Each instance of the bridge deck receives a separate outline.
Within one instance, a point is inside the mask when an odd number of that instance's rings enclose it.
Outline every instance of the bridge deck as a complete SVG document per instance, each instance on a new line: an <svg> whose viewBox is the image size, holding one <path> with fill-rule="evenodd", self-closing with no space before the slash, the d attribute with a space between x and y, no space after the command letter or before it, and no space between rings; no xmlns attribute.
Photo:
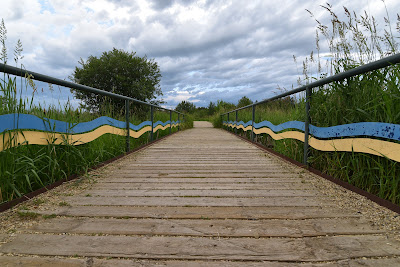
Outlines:
<svg viewBox="0 0 400 267"><path fill-rule="evenodd" d="M337 265L364 266L400 266L400 243L388 229L382 226L376 226L371 213L364 215L361 202L367 201L303 170L274 157L224 131L206 127L198 127L174 135L89 175L90 179L74 182L52 191L20 208L2 215L18 221L9 227L3 225L0 265L81 266L136 266L143 265L242 266L244 261L250 261L245 265L258 266L294 266L302 263L306 266L333 266ZM20 219L32 211L44 215L29 219ZM348 195L347 203L337 195ZM374 204L367 203L374 211ZM206 122L196 126L208 126Z"/></svg>

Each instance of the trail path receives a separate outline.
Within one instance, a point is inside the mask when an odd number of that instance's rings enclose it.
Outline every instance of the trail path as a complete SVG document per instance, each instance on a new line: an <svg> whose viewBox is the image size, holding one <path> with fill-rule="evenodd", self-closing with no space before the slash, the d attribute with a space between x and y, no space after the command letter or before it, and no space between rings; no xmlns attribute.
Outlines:
<svg viewBox="0 0 400 267"><path fill-rule="evenodd" d="M90 175L91 179L69 184L42 198L44 203L28 204L29 212L20 208L7 214L11 217L34 211L42 216L23 221L0 234L0 266L26 265L49 266L140 266L144 265L205 266L311 266L400 266L400 242L396 240L396 232L379 225L378 216L394 217L397 215L386 211L365 199L285 162L222 130L212 128L208 122L195 122L195 128L181 132L126 157L111 166Z"/></svg>

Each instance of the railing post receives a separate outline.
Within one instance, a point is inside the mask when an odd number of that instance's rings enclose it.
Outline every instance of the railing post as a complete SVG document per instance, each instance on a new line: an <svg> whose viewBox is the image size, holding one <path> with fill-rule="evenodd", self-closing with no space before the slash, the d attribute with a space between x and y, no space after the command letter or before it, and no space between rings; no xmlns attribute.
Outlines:
<svg viewBox="0 0 400 267"><path fill-rule="evenodd" d="M235 134L237 134L238 120L238 112L236 109L235 119L236 123L235 124L236 128L235 126Z"/></svg>
<svg viewBox="0 0 400 267"><path fill-rule="evenodd" d="M169 134L173 133L172 132L172 110L170 110L170 125Z"/></svg>
<svg viewBox="0 0 400 267"><path fill-rule="evenodd" d="M252 126L251 141L255 142L254 141L254 129L255 113L255 105L253 105L252 108Z"/></svg>
<svg viewBox="0 0 400 267"><path fill-rule="evenodd" d="M305 132L304 147L304 154L303 161L304 165L308 166L308 162L309 144L309 134L310 114L310 110L311 92L312 94L311 88L307 86L306 89L306 112L305 125L305 129L304 134Z"/></svg>
<svg viewBox="0 0 400 267"><path fill-rule="evenodd" d="M178 131L180 131L180 115L178 112Z"/></svg>
<svg viewBox="0 0 400 267"><path fill-rule="evenodd" d="M129 100L125 100L125 105L126 129L127 133L126 138L126 152L129 152L130 150L130 113Z"/></svg>
<svg viewBox="0 0 400 267"><path fill-rule="evenodd" d="M153 128L154 124L154 113L153 106L151 106L151 130L150 137L150 141L153 141L153 132L154 126Z"/></svg>
<svg viewBox="0 0 400 267"><path fill-rule="evenodd" d="M228 127L227 125L227 130L229 130L229 113L228 111L227 117Z"/></svg>

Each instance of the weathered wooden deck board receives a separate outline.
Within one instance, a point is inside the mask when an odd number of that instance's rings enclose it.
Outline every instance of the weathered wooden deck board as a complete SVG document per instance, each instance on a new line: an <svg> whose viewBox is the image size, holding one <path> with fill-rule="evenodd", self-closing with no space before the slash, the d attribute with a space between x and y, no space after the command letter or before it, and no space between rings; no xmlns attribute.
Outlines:
<svg viewBox="0 0 400 267"><path fill-rule="evenodd" d="M128 218L153 218L176 219L200 219L204 220L213 219L236 219L240 220L277 219L300 220L316 218L341 218L360 217L359 213L345 212L343 210L333 207L287 207L204 207L200 206L188 207L163 207L141 206L102 206L102 208L90 206L73 206L71 207L57 207L51 210L43 211L41 213L46 215L50 215L54 214L60 216L87 217L105 217Z"/></svg>
<svg viewBox="0 0 400 267"><path fill-rule="evenodd" d="M220 260L243 260L317 262L322 261L334 261L352 258L371 257L400 256L400 250L390 243L385 236L364 235L354 236L347 236L291 238L238 238L234 237L226 238L155 236L148 237L144 236L108 235L99 236L75 235L19 234L14 241L3 246L2 251L8 253L21 253L48 256L72 256L76 255L106 257L120 257L146 259L182 259L203 260L207 259Z"/></svg>
<svg viewBox="0 0 400 267"><path fill-rule="evenodd" d="M37 212L56 218L41 220L32 226L20 229L0 245L0 253L14 253L0 257L0 263L12 266L34 265L47 266L136 266L148 265L201 266L300 266L399 266L400 242L387 237L385 231L375 226L363 215L339 206L328 196L322 194L308 181L306 171L283 168L279 161L254 146L220 130L209 128L195 128L172 136L124 159L117 168L107 171L89 188L72 196L61 197L63 205ZM125 258L105 260L104 257ZM67 259L72 256L85 258Z"/></svg>
<svg viewBox="0 0 400 267"><path fill-rule="evenodd" d="M147 235L179 236L244 237L311 237L333 235L376 234L385 232L374 227L368 221L357 218L352 218L310 219L301 221L284 219L276 220L234 220L230 219L222 220L187 220L165 219L133 219L73 218L61 218L39 224L29 229L36 232L51 233L97 234L98 233L116 235Z"/></svg>
<svg viewBox="0 0 400 267"><path fill-rule="evenodd" d="M174 182L152 182L142 183L138 182L132 183L126 181L118 183L98 183L92 187L95 190L119 190L144 189L148 190L151 189L155 190L164 189L175 190L179 189L183 190L187 189L208 190L265 190L269 191L274 190L305 190L310 191L309 186L304 184L298 183L292 183L288 182L284 183L283 182L269 183L236 183L227 181L217 183L210 182L206 182L202 183L189 181L186 184L184 181Z"/></svg>
<svg viewBox="0 0 400 267"><path fill-rule="evenodd" d="M272 197L276 196L285 197L294 196L298 197L311 196L315 196L317 190L263 190L257 189L245 191L243 190L224 190L196 189L174 189L166 190L161 188L159 189L155 189L147 190L139 189L113 190L109 189L97 190L91 190L91 196L98 197L116 197L120 196L131 197L137 197L141 196L148 197L172 197L177 196L182 197L186 196L195 197ZM85 195L85 192L80 195Z"/></svg>
<svg viewBox="0 0 400 267"><path fill-rule="evenodd" d="M317 207L322 206L331 206L335 204L331 201L317 197L275 197L255 198L251 197L247 198L240 197L195 197L188 195L187 196L177 197L122 197L118 196L112 197L86 197L74 196L65 198L65 201L69 204L76 206L84 206L86 205L99 206L172 206L176 207L183 206L194 206L217 207L233 207L237 206L242 207L288 206L295 207L313 206Z"/></svg>
<svg viewBox="0 0 400 267"><path fill-rule="evenodd" d="M198 267L216 267L225 266L240 267L244 266L255 267L280 267L284 266L291 267L299 266L299 263L293 262L283 262L285 263L274 261L265 262L243 261L216 261L210 260L202 261L196 260L192 261L182 260L152 260L130 259L121 259L117 260L113 259L81 258L72 258L24 256L0 256L0 262L6 266L22 266L59 267L86 267L91 266L112 267L119 266L117 267L154 266L172 266L181 267L185 266ZM362 258L360 259L355 259L343 260L332 263L333 262L323 263L302 263L300 267L333 267L340 266L363 267L392 266L400 266L400 258L381 258L377 259L371 258Z"/></svg>

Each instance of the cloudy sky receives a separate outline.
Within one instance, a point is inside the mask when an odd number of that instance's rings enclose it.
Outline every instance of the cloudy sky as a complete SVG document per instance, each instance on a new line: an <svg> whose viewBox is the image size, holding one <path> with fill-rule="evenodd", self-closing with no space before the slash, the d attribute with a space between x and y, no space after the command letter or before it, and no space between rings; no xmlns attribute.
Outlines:
<svg viewBox="0 0 400 267"><path fill-rule="evenodd" d="M315 38L316 22L305 9L312 11L320 22L329 22L329 15L320 7L328 0L282 0L278 1L262 0L118 0L1 0L0 18L4 19L8 32L9 63L12 63L12 50L17 40L21 39L24 49L22 62L26 69L64 79L71 75L80 58L87 59L89 55L100 56L103 51L110 51L113 47L136 52L140 56L146 55L159 63L162 75L161 86L164 94L162 98L167 102L166 107L174 107L182 100L192 101L198 106L207 106L210 101L222 100L236 103L244 94L254 100L261 100L274 95L278 86L291 89L301 72L301 60L315 49ZM343 5L359 14L364 10L375 16L380 26L384 26L385 5L379 0L339 1L332 1L333 9L344 18ZM400 11L400 2L396 0L385 0L392 22L396 23L396 12ZM293 54L298 58L297 67L293 60ZM68 90L64 90L63 97L68 95ZM322 53L328 54L324 47Z"/></svg>

